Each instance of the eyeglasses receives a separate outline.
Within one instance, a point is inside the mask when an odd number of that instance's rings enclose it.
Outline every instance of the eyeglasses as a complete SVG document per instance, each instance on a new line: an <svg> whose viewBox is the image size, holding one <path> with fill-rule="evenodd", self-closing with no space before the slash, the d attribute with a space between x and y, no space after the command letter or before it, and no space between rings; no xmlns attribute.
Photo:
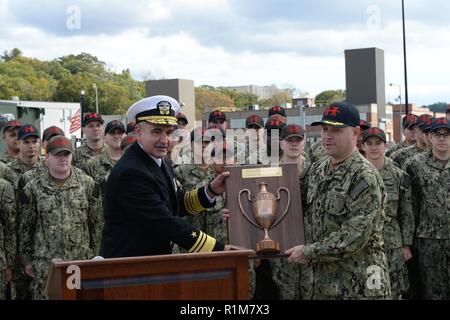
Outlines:
<svg viewBox="0 0 450 320"><path fill-rule="evenodd" d="M440 139L438 138L443 137L444 139L448 139L450 137L450 133L448 132L444 133L436 132L432 132L432 136L435 138Z"/></svg>

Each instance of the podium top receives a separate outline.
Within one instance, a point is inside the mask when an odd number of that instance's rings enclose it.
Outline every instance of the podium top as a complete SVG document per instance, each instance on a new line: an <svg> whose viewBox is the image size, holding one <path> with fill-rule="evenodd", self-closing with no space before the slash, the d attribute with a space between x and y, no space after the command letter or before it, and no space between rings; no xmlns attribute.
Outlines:
<svg viewBox="0 0 450 320"><path fill-rule="evenodd" d="M53 261L52 264L54 268L63 268L72 265L83 266L110 265L114 265L149 262L168 261L182 261L193 260L203 258L225 258L233 256L235 257L250 256L256 253L252 250L234 250L230 251L222 251L203 253L194 253L176 254L160 255L148 256L116 258L112 258L97 260L61 261Z"/></svg>

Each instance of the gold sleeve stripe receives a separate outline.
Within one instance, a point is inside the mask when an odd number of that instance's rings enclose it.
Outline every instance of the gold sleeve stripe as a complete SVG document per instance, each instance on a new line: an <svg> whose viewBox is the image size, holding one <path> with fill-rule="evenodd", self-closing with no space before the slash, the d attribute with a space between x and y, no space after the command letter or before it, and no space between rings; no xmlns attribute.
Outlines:
<svg viewBox="0 0 450 320"><path fill-rule="evenodd" d="M216 243L216 239L210 236L206 235L206 242L205 240L203 247L197 252L212 252L214 248Z"/></svg>
<svg viewBox="0 0 450 320"><path fill-rule="evenodd" d="M205 210L205 209L201 204L198 193L200 189L195 189L197 190L190 191L186 193L185 192L184 202L186 210L191 214L196 214L201 212Z"/></svg>
<svg viewBox="0 0 450 320"><path fill-rule="evenodd" d="M196 252L198 252L198 248L203 246L203 242L206 240L206 236L201 230L200 233L197 239L197 240L193 246L189 249L189 253Z"/></svg>
<svg viewBox="0 0 450 320"><path fill-rule="evenodd" d="M195 214L195 212L192 207L190 200L190 193L192 192L186 192L184 198L184 202L186 210L191 214Z"/></svg>
<svg viewBox="0 0 450 320"><path fill-rule="evenodd" d="M201 204L199 198L199 194L198 196L199 189L198 189L192 192L192 201L194 208L195 211L196 209L196 212L201 212L205 210L205 209Z"/></svg>

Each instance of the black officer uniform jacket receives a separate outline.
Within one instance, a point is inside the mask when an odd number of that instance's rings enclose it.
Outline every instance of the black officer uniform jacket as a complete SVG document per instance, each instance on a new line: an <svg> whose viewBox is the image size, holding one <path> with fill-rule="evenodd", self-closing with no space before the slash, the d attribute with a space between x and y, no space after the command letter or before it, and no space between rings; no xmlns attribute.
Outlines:
<svg viewBox="0 0 450 320"><path fill-rule="evenodd" d="M198 214L215 204L209 201L203 188L185 192L176 186L173 170L166 160L162 161L161 169L136 141L115 165L111 172L106 185L104 211L104 223L100 255L106 258L171 254L172 241L190 252L206 252L223 250L224 245L215 241L215 239L196 229L181 217L188 214Z"/></svg>

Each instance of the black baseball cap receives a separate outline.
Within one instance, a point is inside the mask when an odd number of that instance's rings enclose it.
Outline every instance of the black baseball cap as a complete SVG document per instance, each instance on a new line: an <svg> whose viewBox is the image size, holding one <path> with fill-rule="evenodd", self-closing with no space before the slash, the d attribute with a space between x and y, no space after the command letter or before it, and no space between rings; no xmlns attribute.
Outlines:
<svg viewBox="0 0 450 320"><path fill-rule="evenodd" d="M416 122L416 126L422 129L422 131L427 124L428 124L428 120L432 118L432 116L428 114L423 114L418 117Z"/></svg>
<svg viewBox="0 0 450 320"><path fill-rule="evenodd" d="M73 153L72 146L70 140L63 136L58 135L51 138L50 139L46 145L46 153L51 153L49 154L55 155L62 151L67 151L71 153Z"/></svg>
<svg viewBox="0 0 450 320"><path fill-rule="evenodd" d="M124 124L121 121L117 120L112 120L106 125L105 130L105 135L109 133L114 129L120 129L124 134L126 131Z"/></svg>
<svg viewBox="0 0 450 320"><path fill-rule="evenodd" d="M417 116L413 114L408 114L404 116L402 120L402 125L404 129L406 128L410 128L415 126L417 122Z"/></svg>
<svg viewBox="0 0 450 320"><path fill-rule="evenodd" d="M105 123L100 114L94 113L89 113L84 116L82 127L85 127L88 123L96 121L101 123L101 124Z"/></svg>
<svg viewBox="0 0 450 320"><path fill-rule="evenodd" d="M294 137L299 137L303 139L304 137L304 131L302 127L298 125L294 124L289 124L291 125L284 126L281 132L280 140L289 139L287 138Z"/></svg>
<svg viewBox="0 0 450 320"><path fill-rule="evenodd" d="M277 114L273 114L275 115L270 116L265 125L265 129L269 130L269 134L270 134L270 130L275 129L277 129L281 131L286 124L287 121L286 118L281 115Z"/></svg>
<svg viewBox="0 0 450 320"><path fill-rule="evenodd" d="M134 133L135 132L135 128L136 124L135 122L129 122L126 127L126 134Z"/></svg>
<svg viewBox="0 0 450 320"><path fill-rule="evenodd" d="M363 131L368 129L371 128L371 124L368 121L361 119L359 123L359 126Z"/></svg>
<svg viewBox="0 0 450 320"><path fill-rule="evenodd" d="M381 129L377 127L372 127L370 128L365 130L362 134L362 138L363 144L368 138L373 137L377 137L381 139L385 144L387 140L385 132Z"/></svg>
<svg viewBox="0 0 450 320"><path fill-rule="evenodd" d="M213 110L209 115L209 119L208 121L213 123L219 120L227 121L226 120L226 114L219 110Z"/></svg>
<svg viewBox="0 0 450 320"><path fill-rule="evenodd" d="M429 130L431 132L433 132L441 128L444 128L450 130L450 121L445 117L441 117L433 120L432 124Z"/></svg>
<svg viewBox="0 0 450 320"><path fill-rule="evenodd" d="M20 121L16 120L12 120L7 122L5 127L3 129L3 133L8 130L20 128L22 125L22 123Z"/></svg>
<svg viewBox="0 0 450 320"><path fill-rule="evenodd" d="M60 128L56 126L51 126L47 128L46 128L43 133L42 138L43 141L49 141L52 137L62 135L60 136L65 136L65 135L64 131Z"/></svg>
<svg viewBox="0 0 450 320"><path fill-rule="evenodd" d="M247 128L252 125L255 125L259 127L259 128L263 128L264 126L264 121L262 117L258 115L252 115L248 117L247 116L246 123L246 128Z"/></svg>
<svg viewBox="0 0 450 320"><path fill-rule="evenodd" d="M30 124L27 124L23 125L19 128L18 137L19 140L23 140L28 137L33 136L40 138L40 135L36 127Z"/></svg>
<svg viewBox="0 0 450 320"><path fill-rule="evenodd" d="M271 117L273 115L278 114L284 117L286 117L286 113L285 108L284 108L280 106L275 106L269 109L269 111L268 116Z"/></svg>
<svg viewBox="0 0 450 320"><path fill-rule="evenodd" d="M177 122L181 121L185 121L187 125L189 123L187 117L182 113L180 112L176 114Z"/></svg>
<svg viewBox="0 0 450 320"><path fill-rule="evenodd" d="M336 102L325 108L321 121L313 122L310 126L327 125L331 126L335 128L354 127L359 126L360 121L360 117L359 112L353 104L346 102Z"/></svg>
<svg viewBox="0 0 450 320"><path fill-rule="evenodd" d="M432 117L426 120L426 124L422 127L422 130L425 132L423 133L428 133L431 129L433 121L437 118L434 117Z"/></svg>

